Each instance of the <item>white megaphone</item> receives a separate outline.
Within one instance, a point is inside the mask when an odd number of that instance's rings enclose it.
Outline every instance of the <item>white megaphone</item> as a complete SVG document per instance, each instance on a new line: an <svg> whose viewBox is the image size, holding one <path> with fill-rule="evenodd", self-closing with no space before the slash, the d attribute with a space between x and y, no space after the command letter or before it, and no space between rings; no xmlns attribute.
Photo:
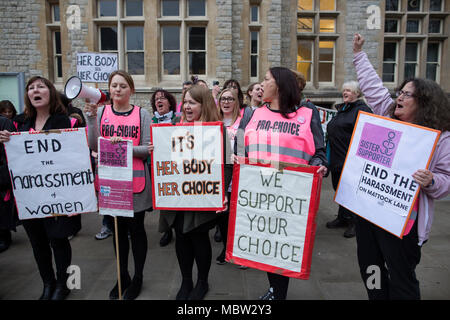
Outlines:
<svg viewBox="0 0 450 320"><path fill-rule="evenodd" d="M110 99L108 91L107 93L97 88L90 87L83 85L81 80L78 76L73 76L69 78L65 85L64 93L70 100L74 99L78 97L88 99L92 103L97 104L102 103Z"/></svg>

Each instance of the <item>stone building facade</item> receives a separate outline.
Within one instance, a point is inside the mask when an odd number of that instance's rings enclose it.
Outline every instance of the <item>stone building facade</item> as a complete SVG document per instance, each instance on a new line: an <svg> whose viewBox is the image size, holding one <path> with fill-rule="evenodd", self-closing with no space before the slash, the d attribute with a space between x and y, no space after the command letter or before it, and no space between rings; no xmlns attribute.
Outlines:
<svg viewBox="0 0 450 320"><path fill-rule="evenodd" d="M344 81L356 79L352 63L352 39L355 32L363 34L366 39L365 50L388 87L394 89L406 75L435 78L446 92L450 92L449 68L450 58L448 47L450 0L230 0L1 0L0 5L0 73L23 72L26 79L38 74L51 79L61 91L66 80L77 73L76 58L78 52L112 52L118 54L119 68L132 71L137 90L132 102L150 109L150 97L156 88L162 87L180 96L182 82L196 74L210 85L217 79L222 84L228 79L237 79L244 89L252 82L262 81L266 70L272 66L283 66L307 73L308 82L304 92L315 104L330 107L341 101L340 89ZM100 89L106 84L99 84Z"/></svg>

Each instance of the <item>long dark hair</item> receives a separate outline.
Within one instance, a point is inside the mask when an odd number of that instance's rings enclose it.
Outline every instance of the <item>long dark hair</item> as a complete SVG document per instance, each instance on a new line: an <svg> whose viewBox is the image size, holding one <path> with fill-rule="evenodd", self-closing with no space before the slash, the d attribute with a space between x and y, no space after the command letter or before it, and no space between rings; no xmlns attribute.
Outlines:
<svg viewBox="0 0 450 320"><path fill-rule="evenodd" d="M222 89L222 90L226 89L229 85L234 85L237 87L238 91L238 97L240 108L244 108L246 106L244 103L244 96L240 85L238 81L234 79L230 79L226 81L225 82Z"/></svg>
<svg viewBox="0 0 450 320"><path fill-rule="evenodd" d="M34 82L38 80L42 82L49 90L49 111L50 115L58 113L67 114L66 109L61 101L59 92L57 91L52 82L47 79L40 76L34 76L27 81L24 99L25 104L24 113L26 118L35 118L37 113L35 108L31 102L28 96L28 90L30 85Z"/></svg>
<svg viewBox="0 0 450 320"><path fill-rule="evenodd" d="M450 106L448 97L438 84L432 80L419 78L412 78L408 79L405 79L402 84L398 88L398 90L402 90L407 83L412 82L415 89L413 97L417 100L417 108L413 123L419 125L443 131L450 131ZM390 107L387 112L389 116L395 119L399 119L394 115L397 104L396 100Z"/></svg>
<svg viewBox="0 0 450 320"><path fill-rule="evenodd" d="M300 103L301 99L300 91L297 80L293 72L289 69L282 67L273 67L269 69L269 70L275 80L278 90L279 109L284 118L288 118L288 114L294 112L296 108Z"/></svg>

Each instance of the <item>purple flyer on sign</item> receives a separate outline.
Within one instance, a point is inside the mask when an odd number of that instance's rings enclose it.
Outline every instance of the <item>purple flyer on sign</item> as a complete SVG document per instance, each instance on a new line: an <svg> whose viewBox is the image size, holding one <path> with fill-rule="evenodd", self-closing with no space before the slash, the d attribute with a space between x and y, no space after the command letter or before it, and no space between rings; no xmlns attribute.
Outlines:
<svg viewBox="0 0 450 320"><path fill-rule="evenodd" d="M391 168L395 155L402 133L402 132L369 123L365 123L363 128L356 155L360 157L384 166L390 168Z"/></svg>
<svg viewBox="0 0 450 320"><path fill-rule="evenodd" d="M100 139L100 147L99 162L101 165L115 167L127 167L127 141L121 141L115 144L111 144L108 140Z"/></svg>

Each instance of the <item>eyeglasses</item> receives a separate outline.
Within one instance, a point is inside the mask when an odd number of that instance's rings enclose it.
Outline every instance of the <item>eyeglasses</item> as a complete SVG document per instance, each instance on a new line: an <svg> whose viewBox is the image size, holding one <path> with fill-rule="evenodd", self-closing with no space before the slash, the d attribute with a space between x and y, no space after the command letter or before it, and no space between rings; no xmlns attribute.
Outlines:
<svg viewBox="0 0 450 320"><path fill-rule="evenodd" d="M155 101L161 100L159 101L167 100L167 98L163 96L164 97L157 97L156 96Z"/></svg>
<svg viewBox="0 0 450 320"><path fill-rule="evenodd" d="M234 102L235 100L235 98L231 97L221 97L220 100L220 102Z"/></svg>
<svg viewBox="0 0 450 320"><path fill-rule="evenodd" d="M226 89L237 89L239 88L235 85L230 85L226 87L228 88Z"/></svg>
<svg viewBox="0 0 450 320"><path fill-rule="evenodd" d="M415 97L413 93L406 91L401 90L396 92L396 96L399 97L402 95L405 97L403 98L410 98Z"/></svg>

